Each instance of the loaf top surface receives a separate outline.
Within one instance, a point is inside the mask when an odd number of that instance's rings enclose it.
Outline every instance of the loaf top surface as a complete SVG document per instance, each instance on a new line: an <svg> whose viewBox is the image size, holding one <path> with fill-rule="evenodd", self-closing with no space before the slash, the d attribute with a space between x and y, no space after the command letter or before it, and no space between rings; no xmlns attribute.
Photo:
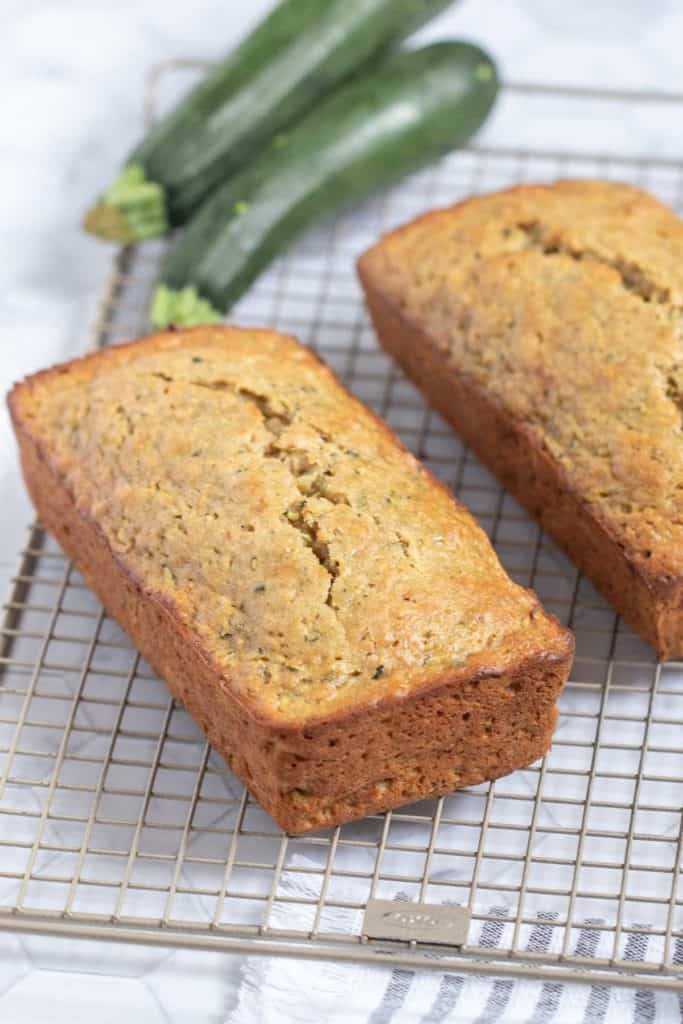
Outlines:
<svg viewBox="0 0 683 1024"><path fill-rule="evenodd" d="M529 657L567 657L569 634L542 610L533 594L514 584L502 569L488 539L466 510L402 448L388 428L343 389L328 369L293 339L269 332L221 328L201 329L157 335L37 374L16 387L9 401L17 430L26 432L66 485L83 516L95 521L120 564L146 591L170 606L180 625L189 628L225 682L258 717L294 725L350 711L472 673L498 671Z"/></svg>
<svg viewBox="0 0 683 1024"><path fill-rule="evenodd" d="M391 233L360 259L363 276L448 353L457 372L464 372L498 398L560 463L568 480L642 571L665 586L683 576L683 222L657 199L627 185L585 180L563 181L551 186L524 186L468 200L448 209L434 211Z"/></svg>

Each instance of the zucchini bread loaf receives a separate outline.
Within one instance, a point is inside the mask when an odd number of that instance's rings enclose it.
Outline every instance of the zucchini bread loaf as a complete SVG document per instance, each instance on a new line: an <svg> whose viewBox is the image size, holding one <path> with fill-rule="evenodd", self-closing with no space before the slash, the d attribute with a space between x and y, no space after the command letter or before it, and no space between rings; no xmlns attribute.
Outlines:
<svg viewBox="0 0 683 1024"><path fill-rule="evenodd" d="M563 181L551 186L529 186L475 198L448 209L431 212L394 231L361 257L359 271L379 340L501 481L560 544L663 659L683 655L683 223L671 210L634 187L595 181Z"/></svg>
<svg viewBox="0 0 683 1024"><path fill-rule="evenodd" d="M539 758L549 746L555 721L555 703L572 661L572 637L541 609L535 595L510 582L486 537L464 508L404 450L386 426L344 390L327 368L293 339L265 331L201 327L111 348L36 375L15 387L9 399L27 485L43 523L53 533L105 605L266 810L287 830L305 831L499 776Z"/></svg>

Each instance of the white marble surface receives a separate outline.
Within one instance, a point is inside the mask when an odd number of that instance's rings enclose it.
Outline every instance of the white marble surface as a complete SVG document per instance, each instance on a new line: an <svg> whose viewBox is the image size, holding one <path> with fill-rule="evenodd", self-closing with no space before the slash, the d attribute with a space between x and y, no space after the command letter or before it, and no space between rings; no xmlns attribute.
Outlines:
<svg viewBox="0 0 683 1024"><path fill-rule="evenodd" d="M195 0L192 4L161 0L2 0L3 50L0 78L3 100L0 171L0 253L4 279L0 295L0 388L4 391L15 378L82 349L112 251L81 233L78 221L91 198L106 181L141 129L143 82L153 63L174 56L216 57L270 6L267 0ZM243 961L215 955L75 945L0 935L0 1019L5 1024L28 1022L137 1022L246 1021L237 1001ZM680 72L683 41L683 8L678 0L578 0L572 5L553 0L463 0L422 34L433 38L448 31L480 41L493 52L507 78L632 88L683 89ZM4 585L30 513L17 476L14 450L4 411L0 415L0 582ZM676 152L680 122L650 141L657 151ZM635 116L623 131L638 142L649 138L650 125Z"/></svg>

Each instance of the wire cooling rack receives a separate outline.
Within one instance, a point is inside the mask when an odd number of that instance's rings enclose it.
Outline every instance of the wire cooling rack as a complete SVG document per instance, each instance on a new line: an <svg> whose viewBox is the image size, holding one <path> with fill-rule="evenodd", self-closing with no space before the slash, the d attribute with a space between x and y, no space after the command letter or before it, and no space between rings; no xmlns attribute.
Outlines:
<svg viewBox="0 0 683 1024"><path fill-rule="evenodd" d="M486 528L512 577L535 588L547 607L575 631L578 649L552 749L543 761L498 781L300 838L285 836L253 801L109 617L42 527L31 525L5 607L0 678L0 927L49 934L418 966L683 988L683 891L680 878L683 795L683 662L658 665L655 658L439 419L378 348L365 315L353 267L355 257L385 229L424 209L515 182L575 175L635 180L679 209L683 201L683 168L675 157L646 158L630 151L630 120L665 112L682 97L509 86L496 122L483 141L310 233L261 278L230 316L236 323L274 326L314 346L356 395L375 408L439 477L450 484ZM472 914L467 942L460 948L370 940L363 935L363 912L370 898L466 905ZM163 244L119 251L92 340L98 346L145 332L148 302ZM590 120L604 127L608 154L566 149L567 133L573 148ZM505 142L513 127L530 138L558 136L557 148ZM177 62L154 77L152 96L191 62Z"/></svg>

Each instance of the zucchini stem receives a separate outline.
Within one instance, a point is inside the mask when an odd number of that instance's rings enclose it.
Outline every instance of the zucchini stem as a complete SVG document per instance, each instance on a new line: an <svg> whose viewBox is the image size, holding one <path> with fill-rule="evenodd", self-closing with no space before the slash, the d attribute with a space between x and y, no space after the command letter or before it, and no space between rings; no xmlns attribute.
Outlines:
<svg viewBox="0 0 683 1024"><path fill-rule="evenodd" d="M221 313L206 299L202 297L194 286L189 286L179 289L173 289L161 284L155 290L150 308L150 321L155 328L162 329L170 326L188 327L218 323L221 319Z"/></svg>
<svg viewBox="0 0 683 1024"><path fill-rule="evenodd" d="M107 191L87 213L84 219L84 227L89 233L101 238L128 244L163 235L169 230L165 193L161 184L146 180L144 169L140 165L132 164L124 168Z"/></svg>

